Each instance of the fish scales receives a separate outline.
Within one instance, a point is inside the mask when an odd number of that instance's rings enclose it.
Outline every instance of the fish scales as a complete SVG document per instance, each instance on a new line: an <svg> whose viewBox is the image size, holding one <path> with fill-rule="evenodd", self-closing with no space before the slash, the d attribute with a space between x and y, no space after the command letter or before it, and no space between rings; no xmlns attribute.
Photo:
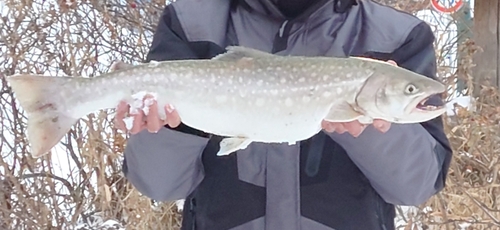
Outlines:
<svg viewBox="0 0 500 230"><path fill-rule="evenodd" d="M309 137L320 130L320 122L326 115L336 99L342 95L350 95L359 89L370 72L360 69L345 67L341 71L334 66L326 66L320 62L297 57L285 63L274 61L274 56L236 65L226 62L218 62L200 61L196 63L188 62L175 64L167 63L153 63L129 70L119 71L97 81L87 83L103 87L87 87L90 92L79 100L86 104L78 107L80 112L72 115L76 117L84 116L87 112L115 106L123 97L142 91L157 92L159 104L170 103L174 105L185 123L204 131L223 136L239 136L248 137L255 141L268 142L291 142ZM105 97L101 90L105 90L108 95L114 91L115 98ZM350 77L343 71L353 70L359 72ZM346 59L338 66L346 66ZM335 82L333 79L347 79ZM212 97L216 100L206 100Z"/></svg>
<svg viewBox="0 0 500 230"><path fill-rule="evenodd" d="M438 107L424 111L414 110L420 102L429 96L443 91L444 87L441 83L421 75L378 61L359 58L306 57L294 56L283 57L243 47L230 47L226 53L209 60L188 60L157 62L119 68L113 71L94 78L58 78L37 76L37 80L50 79L51 83L37 90L53 93L43 101L35 102L21 92L28 87L34 87L28 81L34 77L26 75L8 78L23 107L30 108L26 111L32 115L42 112L35 120L49 116L66 119L65 126L90 113L102 109L113 108L122 100L133 101L132 95L142 92L150 92L155 94L159 105L172 104L176 108L183 123L205 132L227 137L221 144L220 156L244 148L252 142L279 143L283 142L294 143L312 136L321 130L321 121L349 121L358 119L368 123L377 118L402 123L418 122L438 116L443 111ZM31 143L36 146L33 155L39 156L50 150L57 141L53 140L48 144L40 143L41 137L48 138L42 129L49 130L54 124L49 123L42 126L31 124ZM32 108L51 102L56 107L51 110L39 111ZM403 93L410 84L422 93ZM58 124L62 133L70 128ZM59 87L58 91L50 90L63 83L64 87ZM165 117L164 111L159 109L160 116Z"/></svg>

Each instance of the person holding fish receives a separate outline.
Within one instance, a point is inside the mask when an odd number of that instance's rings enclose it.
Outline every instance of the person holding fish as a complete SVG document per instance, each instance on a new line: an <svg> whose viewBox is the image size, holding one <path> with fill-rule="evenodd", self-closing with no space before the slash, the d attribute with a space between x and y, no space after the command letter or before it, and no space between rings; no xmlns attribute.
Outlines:
<svg viewBox="0 0 500 230"><path fill-rule="evenodd" d="M222 137L207 134L183 124L173 104L164 107L153 101L147 115L140 111L135 115L132 129L126 129L123 119L129 112L129 105L124 102L117 107L116 126L131 135L124 154L123 170L126 177L140 192L154 200L169 201L184 199L182 229L211 230L293 230L394 229L395 205L419 205L444 188L452 152L440 117L418 124L396 124L380 119L366 126L358 121L333 123L325 120L322 124L323 131L306 140L295 143L251 143L245 148L223 156L216 156ZM411 15L368 0L248 0L212 1L180 0L166 6L159 22L146 62L188 59L210 59L225 52L225 47L233 45L245 46L281 56L322 56L343 57L354 56L382 60L436 80L436 61L433 45L434 38L432 30L426 23ZM443 105L440 96L435 96L424 102L432 105ZM156 111L160 105L168 116L162 121Z"/></svg>

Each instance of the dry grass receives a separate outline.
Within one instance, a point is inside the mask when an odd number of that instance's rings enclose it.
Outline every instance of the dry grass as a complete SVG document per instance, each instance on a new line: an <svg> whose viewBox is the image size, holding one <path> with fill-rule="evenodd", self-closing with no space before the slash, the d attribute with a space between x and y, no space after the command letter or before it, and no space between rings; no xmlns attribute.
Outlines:
<svg viewBox="0 0 500 230"><path fill-rule="evenodd" d="M98 225L99 219L118 221L129 229L174 229L179 226L178 214L173 204L154 203L149 199L139 194L123 177L121 173L122 151L127 138L112 127L112 117L107 110L90 115L74 126L54 152L40 160L31 158L26 148L27 142L24 132L26 125L26 119L22 110L15 101L4 79L2 79L1 104L1 127L2 135L0 146L1 157L0 163L0 229L72 229L78 224L88 223ZM151 36L164 4L158 1L145 5L115 1L108 1L105 6L102 1L35 1L23 0L20 5L18 0L5 1L7 8L0 19L0 68L5 76L17 73L34 73L93 76L107 71L112 60L122 60L133 63L142 61L146 54ZM88 226L81 229L98 229Z"/></svg>
<svg viewBox="0 0 500 230"><path fill-rule="evenodd" d="M82 229L114 229L97 227L99 220L115 220L128 229L178 229L181 217L172 203L157 203L139 194L121 175L122 151L127 138L112 127L112 111L104 111L90 115L74 126L54 152L41 159L32 159L27 149L27 140L24 134L27 120L2 77L0 100L1 137L0 145L0 229L74 229L78 224L87 223ZM46 1L6 0L7 11L0 14L0 72L4 75L19 73L34 73L93 76L108 71L111 60L121 60L134 63L144 59L156 23L164 5L161 1L155 0L147 4L128 2L88 0ZM453 146L454 154L446 187L443 191L415 210L412 214L404 215L405 222L400 229L411 229L415 225L430 229L459 229L459 223L470 223L469 229L500 229L500 214L497 206L500 134L498 127L500 116L500 97L496 88L484 88L478 103L473 105L475 112L457 107L456 116L446 117L446 130ZM458 70L447 66L444 58L449 49L437 49L441 76L446 76L450 87L454 87L453 80L459 78L463 80L471 87L472 56L478 49L471 41L461 45L462 56ZM424 1L407 0L407 4L388 0L389 3L413 13ZM456 41L445 41L448 47ZM472 92L463 92L466 96Z"/></svg>

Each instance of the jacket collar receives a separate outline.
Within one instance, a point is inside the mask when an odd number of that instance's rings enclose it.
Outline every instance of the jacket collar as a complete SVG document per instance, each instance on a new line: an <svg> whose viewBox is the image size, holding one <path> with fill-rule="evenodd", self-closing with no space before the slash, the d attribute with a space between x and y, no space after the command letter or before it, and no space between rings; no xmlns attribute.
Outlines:
<svg viewBox="0 0 500 230"><path fill-rule="evenodd" d="M242 3L245 4L246 8L252 11L255 11L273 18L283 20L288 20L299 21L304 20L308 18L321 7L329 3L333 2L333 11L338 13L342 13L348 10L352 6L356 4L358 0L321 0L304 12L296 18L292 19L286 18L276 6L276 0L238 0Z"/></svg>

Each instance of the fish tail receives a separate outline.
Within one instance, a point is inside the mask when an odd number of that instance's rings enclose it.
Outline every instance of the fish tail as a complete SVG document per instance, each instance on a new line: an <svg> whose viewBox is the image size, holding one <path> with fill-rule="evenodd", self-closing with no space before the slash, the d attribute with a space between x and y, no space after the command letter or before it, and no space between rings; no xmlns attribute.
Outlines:
<svg viewBox="0 0 500 230"><path fill-rule="evenodd" d="M31 148L31 153L34 158L40 157L46 154L56 145L79 119L66 115L62 98L57 96L59 91L63 89L65 85L69 84L73 79L69 77L52 77L36 75L22 74L7 77L7 80L16 98L28 117L27 126L27 133Z"/></svg>

